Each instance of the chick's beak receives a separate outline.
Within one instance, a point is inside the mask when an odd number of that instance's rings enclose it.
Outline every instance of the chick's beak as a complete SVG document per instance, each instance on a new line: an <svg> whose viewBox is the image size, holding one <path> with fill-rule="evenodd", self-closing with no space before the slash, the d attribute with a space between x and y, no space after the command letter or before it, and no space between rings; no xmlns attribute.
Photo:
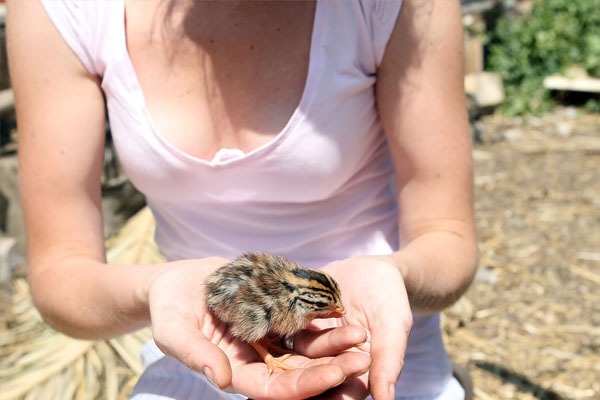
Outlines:
<svg viewBox="0 0 600 400"><path fill-rule="evenodd" d="M319 313L315 316L312 317L314 318L324 319L329 318L340 318L344 316L346 312L345 308L342 303L338 304L336 304L333 308L333 306Z"/></svg>
<svg viewBox="0 0 600 400"><path fill-rule="evenodd" d="M345 315L346 311L344 305L340 303L341 304L336 305L336 307L330 312L329 317L332 318L340 318Z"/></svg>

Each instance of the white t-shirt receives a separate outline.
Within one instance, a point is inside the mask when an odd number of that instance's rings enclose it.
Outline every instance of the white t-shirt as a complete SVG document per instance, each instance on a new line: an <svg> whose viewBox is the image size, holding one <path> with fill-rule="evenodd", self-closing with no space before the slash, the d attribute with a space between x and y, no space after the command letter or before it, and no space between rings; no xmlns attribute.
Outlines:
<svg viewBox="0 0 600 400"><path fill-rule="evenodd" d="M376 73L401 5L401 0L317 0L306 84L299 104L286 125L270 142L248 153L235 149L221 149L210 162L194 157L171 145L157 129L148 110L126 47L124 1L64 1L48 0L44 5L55 26L88 71L101 77L101 85L106 97L112 135L122 167L135 186L144 193L156 220L156 240L162 253L170 260L216 256L232 258L246 252L265 251L284 255L304 265L318 268L335 261L358 255L388 254L398 248L397 208L393 186L393 167L378 115L374 92ZM451 376L449 362L442 343L438 315L427 317L416 316L403 374L398 385L399 392L408 396L431 395L439 392Z"/></svg>

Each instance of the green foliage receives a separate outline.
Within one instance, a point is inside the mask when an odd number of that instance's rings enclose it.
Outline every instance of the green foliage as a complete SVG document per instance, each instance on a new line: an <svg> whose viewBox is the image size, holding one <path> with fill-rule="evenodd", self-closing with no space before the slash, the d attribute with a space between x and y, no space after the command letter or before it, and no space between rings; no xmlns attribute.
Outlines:
<svg viewBox="0 0 600 400"><path fill-rule="evenodd" d="M562 72L568 67L576 65L585 68L591 76L600 77L600 5L597 0L537 0L534 4L531 14L521 18L505 18L500 20L492 34L489 48L488 69L500 73L505 83L506 101L502 110L510 115L535 114L550 110L553 105L548 92L543 87L543 79L549 75Z"/></svg>

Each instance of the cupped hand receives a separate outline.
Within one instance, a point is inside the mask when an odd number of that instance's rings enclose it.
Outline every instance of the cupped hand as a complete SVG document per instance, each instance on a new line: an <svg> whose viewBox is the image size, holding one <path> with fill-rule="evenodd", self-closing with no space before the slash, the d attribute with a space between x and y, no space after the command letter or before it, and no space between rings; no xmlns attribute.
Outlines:
<svg viewBox="0 0 600 400"><path fill-rule="evenodd" d="M295 354L286 360L286 364L297 368L285 371L278 369L269 374L267 367L252 347L240 340L232 338L227 332L227 326L218 320L208 311L204 296L204 281L208 275L229 261L218 257L206 259L179 261L154 279L148 289L148 299L154 339L158 347L166 354L178 359L187 366L202 373L216 386L229 391L237 392L254 399L302 399L318 395L363 373L369 368L371 361L368 355L356 352L324 355L312 358ZM318 334L326 340L333 335L335 341L336 334L328 330ZM349 348L364 340L359 335L354 343L344 343L339 346ZM337 333L337 337L344 337L343 341L348 342L352 336Z"/></svg>
<svg viewBox="0 0 600 400"><path fill-rule="evenodd" d="M312 322L315 327L324 328L345 325L360 326L367 330L368 339L356 348L369 354L373 364L368 373L347 381L342 385L318 398L337 399L363 399L370 393L375 400L393 400L395 393L395 386L403 366L409 334L412 324L412 315L403 279L397 266L387 257L379 256L350 258L327 266L323 269L332 275L339 284L346 313L343 319L316 320ZM316 345L324 339L315 339L304 334L296 336L295 350L309 357L316 357L333 354L334 346ZM342 331L336 330L336 335L343 335ZM341 342L345 339L339 338L336 342Z"/></svg>

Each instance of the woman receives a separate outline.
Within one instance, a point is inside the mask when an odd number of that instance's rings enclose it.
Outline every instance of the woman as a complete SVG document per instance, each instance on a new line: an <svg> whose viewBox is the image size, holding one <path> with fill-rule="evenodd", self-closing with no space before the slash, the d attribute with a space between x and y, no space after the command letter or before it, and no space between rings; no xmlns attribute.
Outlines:
<svg viewBox="0 0 600 400"><path fill-rule="evenodd" d="M471 283L477 261L472 208L470 147L462 81L462 43L459 1L320 0L295 2L128 0L111 2L71 1L26 2L14 0L8 2L8 41L11 73L17 104L21 189L29 242L29 277L34 300L48 324L69 335L85 338L107 338L151 324L157 347L144 350L148 367L134 391L134 398L230 398L222 389L254 398L365 398L461 398L442 344L437 312L455 301ZM339 282L347 312L344 320L323 320L288 343L299 355L288 360L299 369L268 373L248 345L231 339L205 308L202 287L205 276L246 250L279 253L305 265L328 271ZM157 221L156 240L169 262L157 265L122 266L105 263L99 185L104 144L105 100L120 161L129 178L145 194Z"/></svg>

